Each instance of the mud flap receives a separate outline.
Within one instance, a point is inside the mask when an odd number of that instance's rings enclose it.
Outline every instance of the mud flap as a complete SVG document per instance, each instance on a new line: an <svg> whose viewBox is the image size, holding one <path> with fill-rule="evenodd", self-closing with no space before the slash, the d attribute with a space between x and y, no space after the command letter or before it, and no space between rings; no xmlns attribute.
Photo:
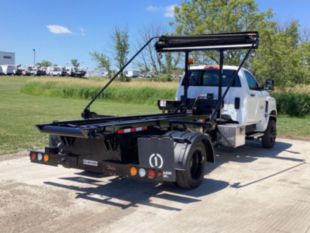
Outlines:
<svg viewBox="0 0 310 233"><path fill-rule="evenodd" d="M163 173L162 181L175 181L176 179L175 171L174 152L174 146L173 148L174 142L172 138L166 137L146 137L144 138L138 138L138 146L139 162L139 166L147 168L152 168L156 170L161 170Z"/></svg>

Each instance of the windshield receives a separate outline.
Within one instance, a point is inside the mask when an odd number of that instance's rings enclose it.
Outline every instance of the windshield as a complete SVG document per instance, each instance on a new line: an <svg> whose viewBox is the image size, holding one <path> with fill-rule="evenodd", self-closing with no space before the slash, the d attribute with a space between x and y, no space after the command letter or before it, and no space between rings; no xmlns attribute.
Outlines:
<svg viewBox="0 0 310 233"><path fill-rule="evenodd" d="M211 69L207 70L190 70L189 73L189 86L218 86L219 80L219 70L215 69ZM232 79L233 78L234 70L225 70L224 68L223 73L222 85L223 87L227 86ZM233 87L241 87L239 76L237 76L232 86ZM183 86L184 84L184 79L182 84Z"/></svg>

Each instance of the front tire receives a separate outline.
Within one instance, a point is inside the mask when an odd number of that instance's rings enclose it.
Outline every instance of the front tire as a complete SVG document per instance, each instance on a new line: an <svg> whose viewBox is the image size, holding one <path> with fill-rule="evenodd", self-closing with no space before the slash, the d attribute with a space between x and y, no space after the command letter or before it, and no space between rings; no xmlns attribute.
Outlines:
<svg viewBox="0 0 310 233"><path fill-rule="evenodd" d="M206 161L206 150L202 142L197 143L190 152L186 164L186 169L183 171L176 171L176 183L179 187L187 189L193 189L197 187L202 183L204 176L204 169Z"/></svg>
<svg viewBox="0 0 310 233"><path fill-rule="evenodd" d="M276 128L276 120L272 118L270 118L267 128L262 138L262 147L267 148L273 148L273 147L275 143L277 131Z"/></svg>

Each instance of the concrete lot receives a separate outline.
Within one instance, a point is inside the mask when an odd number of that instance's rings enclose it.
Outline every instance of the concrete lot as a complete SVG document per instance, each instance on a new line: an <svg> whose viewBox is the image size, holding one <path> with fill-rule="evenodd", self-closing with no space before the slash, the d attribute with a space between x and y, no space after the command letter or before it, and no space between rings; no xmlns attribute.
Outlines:
<svg viewBox="0 0 310 233"><path fill-rule="evenodd" d="M310 232L310 142L279 139L274 149L270 150L262 149L258 143L252 143L232 151L226 150L217 150L217 163L208 166L208 171L202 186L195 190L189 191L180 190L171 185L163 185L136 181L114 177L91 177L78 170L49 167L30 163L26 157L0 161L0 233L17 232L116 232L252 232L286 232L303 233Z"/></svg>

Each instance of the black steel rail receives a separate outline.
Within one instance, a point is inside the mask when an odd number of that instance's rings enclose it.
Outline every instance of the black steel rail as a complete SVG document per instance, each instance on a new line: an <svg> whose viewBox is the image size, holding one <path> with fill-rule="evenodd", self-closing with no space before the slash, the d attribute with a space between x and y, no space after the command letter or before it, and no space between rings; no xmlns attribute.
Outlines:
<svg viewBox="0 0 310 233"><path fill-rule="evenodd" d="M76 137L88 138L91 132L100 130L105 131L109 127L113 127L115 130L128 127L154 126L163 125L169 126L171 122L182 122L182 124L195 124L195 120L208 116L199 115L195 115L188 113L181 113L177 114L164 114L148 115L144 115L125 117L115 117L108 119L97 119L73 121L56 122L49 124L41 124L36 127L42 132L57 135Z"/></svg>

